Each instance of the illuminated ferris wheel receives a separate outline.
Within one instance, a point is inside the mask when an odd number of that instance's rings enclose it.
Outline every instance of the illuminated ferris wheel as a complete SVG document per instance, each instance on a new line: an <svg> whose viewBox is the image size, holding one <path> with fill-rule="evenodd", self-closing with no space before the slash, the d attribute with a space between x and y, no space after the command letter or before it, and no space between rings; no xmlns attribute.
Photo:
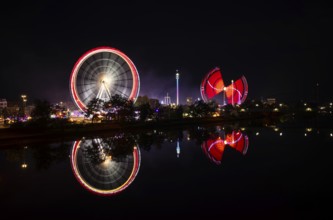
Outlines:
<svg viewBox="0 0 333 220"><path fill-rule="evenodd" d="M123 191L132 183L138 174L141 162L141 154L138 146L133 146L133 151L131 153L120 156L115 156L108 153L108 148L111 147L99 138L95 139L84 139L75 141L71 152L71 164L74 175L80 184L89 191L99 195L109 196L114 195Z"/></svg>
<svg viewBox="0 0 333 220"><path fill-rule="evenodd" d="M117 94L125 98L135 101L139 93L140 83L138 72L132 61L122 52L116 49L108 47L99 47L91 50L82 55L76 63L72 71L70 79L70 87L72 96L76 104L82 111L86 111L87 105L92 99L97 98L107 102L113 95Z"/></svg>

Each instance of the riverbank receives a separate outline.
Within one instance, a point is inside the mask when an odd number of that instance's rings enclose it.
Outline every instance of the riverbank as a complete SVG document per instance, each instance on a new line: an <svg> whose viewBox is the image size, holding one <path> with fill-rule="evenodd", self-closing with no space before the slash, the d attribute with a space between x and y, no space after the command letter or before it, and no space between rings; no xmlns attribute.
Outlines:
<svg viewBox="0 0 333 220"><path fill-rule="evenodd" d="M72 124L66 124L53 128L31 127L9 128L0 129L0 147L7 146L27 145L32 143L55 142L69 141L78 139L84 137L105 136L109 136L117 132L129 132L127 131L141 132L148 131L152 129L160 130L163 129L181 129L189 127L215 125L220 124L230 124L236 126L245 126L258 125L264 123L261 121L272 121L278 119L269 118L269 119L260 117L254 118L190 118L174 120L139 122L114 122L114 121L102 123Z"/></svg>

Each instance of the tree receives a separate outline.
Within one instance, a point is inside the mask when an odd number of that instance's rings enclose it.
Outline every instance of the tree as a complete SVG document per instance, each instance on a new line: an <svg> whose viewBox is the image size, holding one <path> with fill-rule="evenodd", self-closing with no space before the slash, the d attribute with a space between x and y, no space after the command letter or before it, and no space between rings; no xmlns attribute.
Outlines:
<svg viewBox="0 0 333 220"><path fill-rule="evenodd" d="M90 117L92 116L91 121L92 119L92 124L97 117L98 116L98 112L102 109L104 104L103 100L96 98L94 98L88 103L86 113L85 111L85 116L89 118Z"/></svg>
<svg viewBox="0 0 333 220"><path fill-rule="evenodd" d="M112 96L109 101L104 104L104 111L110 112L114 113L115 117L115 120L122 121L129 121L134 119L134 104L132 100L129 100L117 94L116 94Z"/></svg>
<svg viewBox="0 0 333 220"><path fill-rule="evenodd" d="M138 96L136 100L135 106L138 107L144 104L149 103L149 100L148 96L144 95L145 96Z"/></svg>
<svg viewBox="0 0 333 220"><path fill-rule="evenodd" d="M152 117L153 111L150 106L149 103L144 103L138 106L138 110L140 111L140 119L141 121L145 121L147 118Z"/></svg>
<svg viewBox="0 0 333 220"><path fill-rule="evenodd" d="M178 119L182 119L183 118L183 114L184 110L182 106L181 105L177 106L177 107L175 111L175 118Z"/></svg>
<svg viewBox="0 0 333 220"><path fill-rule="evenodd" d="M207 103L202 100L198 100L200 101L195 101L190 107L190 111L194 117L206 117L211 115L216 111L218 106L216 102L214 100L210 101Z"/></svg>
<svg viewBox="0 0 333 220"><path fill-rule="evenodd" d="M35 108L32 110L31 115L35 120L41 120L39 119L45 120L49 119L51 114L51 106L49 102L45 100L40 100L38 99L34 101Z"/></svg>

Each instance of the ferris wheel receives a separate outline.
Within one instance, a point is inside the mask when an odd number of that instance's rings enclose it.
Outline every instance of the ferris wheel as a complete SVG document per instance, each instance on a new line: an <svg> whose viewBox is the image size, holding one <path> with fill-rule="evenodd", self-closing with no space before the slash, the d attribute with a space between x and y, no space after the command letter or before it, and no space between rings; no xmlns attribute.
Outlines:
<svg viewBox="0 0 333 220"><path fill-rule="evenodd" d="M70 79L70 90L75 103L82 111L86 111L88 103L93 99L96 98L100 99L107 102L112 96L117 94L129 100L135 101L139 93L140 85L140 81L138 72L133 62L122 52L114 48L108 47L98 47L88 51L79 58L72 71Z"/></svg>

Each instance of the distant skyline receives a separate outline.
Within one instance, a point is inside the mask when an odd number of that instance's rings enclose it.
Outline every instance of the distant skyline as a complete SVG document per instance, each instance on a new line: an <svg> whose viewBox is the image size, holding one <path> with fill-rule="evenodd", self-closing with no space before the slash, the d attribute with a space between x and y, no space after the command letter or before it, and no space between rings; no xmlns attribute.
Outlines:
<svg viewBox="0 0 333 220"><path fill-rule="evenodd" d="M330 53L332 46L332 35L331 31L332 15L328 6L318 1L309 3L301 1L287 1L269 2L253 1L218 3L209 2L186 4L172 1L151 3L145 1L129 2L96 1L86 4L79 2L35 2L13 3L8 7L0 9L0 22L2 30L0 37L0 97L12 101L19 100L22 93L26 94L29 102L35 99L46 99L52 102L71 101L69 86L69 77L75 63L83 53L95 47L106 46L117 48L126 54L135 64L140 75L141 86L139 95L144 95L162 100L168 92L172 102L176 102L176 69L180 72L179 88L180 104L184 104L187 97L200 98L200 83L205 74L216 66L220 67L224 78L227 84L243 75L247 78L249 86L248 99L274 97L279 100L286 101L309 100L314 99L317 91L315 86L319 83L319 101L330 101L333 97L331 82L333 78L330 62Z"/></svg>

